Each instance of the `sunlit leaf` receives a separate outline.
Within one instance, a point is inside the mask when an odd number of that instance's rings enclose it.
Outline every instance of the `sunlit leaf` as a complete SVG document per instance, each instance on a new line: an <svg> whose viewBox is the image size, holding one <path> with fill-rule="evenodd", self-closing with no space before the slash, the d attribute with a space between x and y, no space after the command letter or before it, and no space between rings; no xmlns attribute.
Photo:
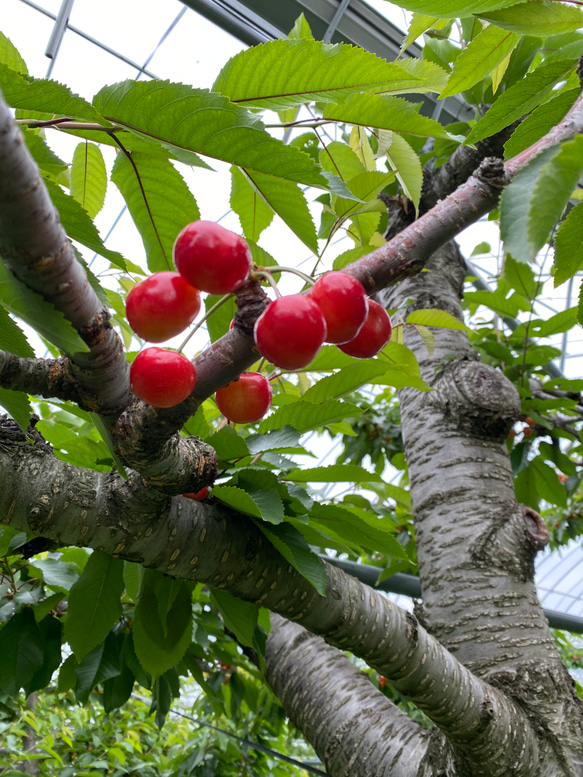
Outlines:
<svg viewBox="0 0 583 777"><path fill-rule="evenodd" d="M104 160L99 147L92 143L83 142L78 144L74 152L71 170L71 194L84 208L91 218L95 218L103 206L107 187L107 173Z"/></svg>

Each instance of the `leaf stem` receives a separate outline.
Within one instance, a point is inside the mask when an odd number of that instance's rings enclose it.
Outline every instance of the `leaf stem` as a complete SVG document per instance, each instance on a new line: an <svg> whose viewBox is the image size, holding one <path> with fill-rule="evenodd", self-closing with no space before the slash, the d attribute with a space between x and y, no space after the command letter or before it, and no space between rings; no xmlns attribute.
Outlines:
<svg viewBox="0 0 583 777"><path fill-rule="evenodd" d="M181 354L184 348L193 336L210 317L228 300L232 298L235 294L227 294L222 297L207 311L202 319L194 326L178 349Z"/></svg>

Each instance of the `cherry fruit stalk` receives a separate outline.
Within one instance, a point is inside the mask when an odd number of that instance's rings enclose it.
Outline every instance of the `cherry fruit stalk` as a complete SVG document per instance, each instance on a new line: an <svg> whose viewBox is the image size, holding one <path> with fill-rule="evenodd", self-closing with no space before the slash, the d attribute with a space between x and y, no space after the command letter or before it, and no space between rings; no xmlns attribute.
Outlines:
<svg viewBox="0 0 583 777"><path fill-rule="evenodd" d="M174 258L176 267L185 280L196 288L214 295L222 295L236 291L245 281L251 265L251 251L243 238L214 222L201 220L188 225L179 233L174 246Z"/></svg>
<svg viewBox="0 0 583 777"><path fill-rule="evenodd" d="M266 413L271 403L272 397L272 388L266 377L258 373L250 372L243 372L237 380L232 382L226 387L218 390L215 395L216 402L219 409L228 420L241 424L254 422L260 420Z"/></svg>
<svg viewBox="0 0 583 777"><path fill-rule="evenodd" d="M190 325L197 315L202 304L198 290L186 281L178 272L162 271L153 274L133 287L129 293L126 302L126 313L129 324L137 335L150 342L162 342L180 333Z"/></svg>
<svg viewBox="0 0 583 777"><path fill-rule="evenodd" d="M130 381L133 392L139 398L155 407L164 408L173 407L186 399L194 388L196 381L196 372L194 367L188 359L180 353L156 347L143 349L135 358L130 369Z"/></svg>

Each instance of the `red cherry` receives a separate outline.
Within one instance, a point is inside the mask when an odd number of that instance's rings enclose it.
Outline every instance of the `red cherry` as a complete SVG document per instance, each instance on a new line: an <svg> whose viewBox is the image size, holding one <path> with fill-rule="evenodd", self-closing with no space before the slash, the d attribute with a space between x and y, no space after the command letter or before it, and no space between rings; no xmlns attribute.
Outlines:
<svg viewBox="0 0 583 777"><path fill-rule="evenodd" d="M167 271L155 273L131 289L126 300L126 314L131 327L140 337L151 342L162 342L182 332L194 319L200 310L201 304L199 291L184 280L179 273Z"/></svg>
<svg viewBox="0 0 583 777"><path fill-rule="evenodd" d="M350 341L357 335L364 323L368 310L368 298L362 284L354 277L339 271L331 271L322 276L308 292L308 296L318 304L325 318L328 332L326 342L338 344Z"/></svg>
<svg viewBox="0 0 583 777"><path fill-rule="evenodd" d="M209 491L208 487L204 487L195 493L184 493L183 496L197 501L201 501L208 497Z"/></svg>
<svg viewBox="0 0 583 777"><path fill-rule="evenodd" d="M271 363L284 369L295 370L307 366L317 354L325 339L327 332L325 319L318 305L308 297L303 295L290 295L274 300L259 317L255 325L254 333L256 345L263 356Z"/></svg>
<svg viewBox="0 0 583 777"><path fill-rule="evenodd" d="M186 281L198 289L216 295L221 295L233 292L243 284L250 269L252 259L250 249L242 237L213 222L200 220L187 225L179 234L174 245L174 258L177 269Z"/></svg>
<svg viewBox="0 0 583 777"><path fill-rule="evenodd" d="M249 423L257 421L265 415L271 403L272 391L269 381L260 373L246 372L241 374L240 378L216 392L215 399L220 411L231 421L238 423Z"/></svg>
<svg viewBox="0 0 583 777"><path fill-rule="evenodd" d="M187 398L193 390L196 380L195 368L189 360L180 353L156 347L151 347L140 352L133 361L130 370L130 381L133 392L139 398L155 407L166 408L175 406Z"/></svg>
<svg viewBox="0 0 583 777"><path fill-rule="evenodd" d="M391 321L385 309L378 303L373 300L369 300L369 308L366 320L357 336L349 342L338 346L345 353L358 358L371 358L381 351L390 339L392 331Z"/></svg>

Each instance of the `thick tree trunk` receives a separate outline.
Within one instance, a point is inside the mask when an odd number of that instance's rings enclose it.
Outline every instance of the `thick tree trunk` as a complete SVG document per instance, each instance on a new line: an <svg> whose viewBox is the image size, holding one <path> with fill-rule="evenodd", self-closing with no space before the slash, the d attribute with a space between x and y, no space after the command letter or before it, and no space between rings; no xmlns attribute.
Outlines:
<svg viewBox="0 0 583 777"><path fill-rule="evenodd" d="M574 693L572 680L561 662L535 591L533 557L545 545L549 535L542 520L534 511L515 502L512 472L505 442L510 427L520 412L520 400L512 384L499 372L479 361L464 331L435 329L437 346L431 358L416 332L407 336L407 345L416 352L424 379L434 388L429 395L407 388L400 392L401 421L411 486L423 603L418 613L422 622L463 664L517 701L535 725L547 731L540 743L541 774L577 774L583 767L583 706ZM460 300L466 265L453 242L432 256L427 271L385 292L384 302L393 309L413 298L412 308L441 308L462 319ZM565 771L556 771L563 762Z"/></svg>

